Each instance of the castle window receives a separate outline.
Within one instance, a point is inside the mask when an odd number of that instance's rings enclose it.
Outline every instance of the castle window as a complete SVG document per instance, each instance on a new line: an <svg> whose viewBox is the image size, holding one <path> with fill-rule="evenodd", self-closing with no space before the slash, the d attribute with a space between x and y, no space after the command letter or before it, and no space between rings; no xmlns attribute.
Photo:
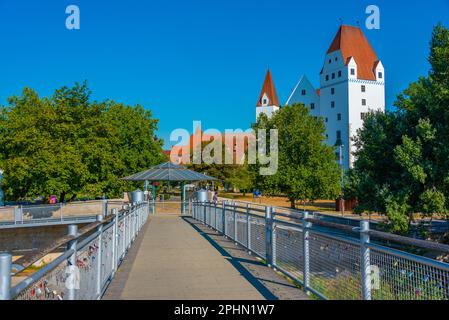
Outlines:
<svg viewBox="0 0 449 320"><path fill-rule="evenodd" d="M326 139L328 139L328 134L326 134Z"/></svg>
<svg viewBox="0 0 449 320"><path fill-rule="evenodd" d="M326 75L326 81L330 80L329 79L329 75Z"/></svg>
<svg viewBox="0 0 449 320"><path fill-rule="evenodd" d="M328 122L328 118L326 116L325 121L327 124Z"/></svg>
<svg viewBox="0 0 449 320"><path fill-rule="evenodd" d="M335 79L335 73L332 73L332 79Z"/></svg>
<svg viewBox="0 0 449 320"><path fill-rule="evenodd" d="M342 71L338 71L338 77L341 77L342 75Z"/></svg>
<svg viewBox="0 0 449 320"><path fill-rule="evenodd" d="M338 61L338 57L335 57L335 61Z"/></svg>
<svg viewBox="0 0 449 320"><path fill-rule="evenodd" d="M362 99L362 106L366 106L366 99Z"/></svg>
<svg viewBox="0 0 449 320"><path fill-rule="evenodd" d="M306 95L306 91L307 90L303 89L302 88L301 95L305 96Z"/></svg>
<svg viewBox="0 0 449 320"><path fill-rule="evenodd" d="M339 130L338 129L336 133L337 137L337 140L341 140L341 131Z"/></svg>
<svg viewBox="0 0 449 320"><path fill-rule="evenodd" d="M355 75L355 69L351 68L350 70L350 74L353 75Z"/></svg>
<svg viewBox="0 0 449 320"><path fill-rule="evenodd" d="M366 117L366 113L362 113L360 114L361 116L361 120L365 120Z"/></svg>
<svg viewBox="0 0 449 320"><path fill-rule="evenodd" d="M383 78L383 73L382 72L378 72L378 78L381 79Z"/></svg>
<svg viewBox="0 0 449 320"><path fill-rule="evenodd" d="M266 105L267 103L267 99L263 99L263 104Z"/></svg>
<svg viewBox="0 0 449 320"><path fill-rule="evenodd" d="M337 116L337 121L341 121L341 113L338 113Z"/></svg>
<svg viewBox="0 0 449 320"><path fill-rule="evenodd" d="M315 104L313 103L312 102L310 106L312 111L313 110L315 109Z"/></svg>
<svg viewBox="0 0 449 320"><path fill-rule="evenodd" d="M366 86L365 85L361 85L361 92L366 92Z"/></svg>
<svg viewBox="0 0 449 320"><path fill-rule="evenodd" d="M335 88L331 88L331 94L334 95L335 93Z"/></svg>
<svg viewBox="0 0 449 320"><path fill-rule="evenodd" d="M335 101L331 101L331 108L335 108Z"/></svg>

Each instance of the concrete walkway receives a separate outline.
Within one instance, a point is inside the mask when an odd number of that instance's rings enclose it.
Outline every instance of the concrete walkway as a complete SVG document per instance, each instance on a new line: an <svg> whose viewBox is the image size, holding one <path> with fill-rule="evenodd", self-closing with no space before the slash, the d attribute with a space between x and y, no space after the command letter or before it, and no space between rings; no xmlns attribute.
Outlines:
<svg viewBox="0 0 449 320"><path fill-rule="evenodd" d="M235 299L240 300L255 299L304 299L308 297L278 274L264 265L241 248L227 240L217 233L190 218L184 218L177 215L156 215L151 218L140 234L102 299L159 299L182 300L210 300Z"/></svg>

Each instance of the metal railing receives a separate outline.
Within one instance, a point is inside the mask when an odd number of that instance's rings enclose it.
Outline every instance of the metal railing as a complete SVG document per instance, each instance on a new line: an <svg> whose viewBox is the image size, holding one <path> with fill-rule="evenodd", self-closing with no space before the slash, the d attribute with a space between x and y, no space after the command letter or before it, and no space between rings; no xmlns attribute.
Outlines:
<svg viewBox="0 0 449 320"><path fill-rule="evenodd" d="M149 211L148 201L124 206L120 209L116 208L111 209L106 216L99 214L96 221L78 230L78 225L69 225L68 235L56 241L54 245L29 259L23 267L25 269L44 256L51 252L55 252L63 246L66 248L51 262L24 279L11 288L11 275L18 277L23 270L13 275L11 254L5 253L0 255L0 300L16 299L21 300L91 300L100 299L142 227L148 219Z"/></svg>
<svg viewBox="0 0 449 320"><path fill-rule="evenodd" d="M449 300L449 264L372 242L374 238L383 240L394 241L413 246L449 253L449 246L441 244L398 236L370 229L368 221L361 221L357 227L317 219L307 212L298 212L294 215L276 211L273 207L222 201L217 203L209 202L192 202L192 217L218 231L263 260L269 266L279 271L301 285L308 294L312 293L322 299L351 300Z"/></svg>
<svg viewBox="0 0 449 320"><path fill-rule="evenodd" d="M23 205L3 207L0 208L0 225L23 225L49 223L72 221L78 219L83 219L87 217L94 217L99 214L105 215L107 212L114 208L120 209L123 206L124 202L120 200L93 200L91 201L81 201L65 203L32 205Z"/></svg>

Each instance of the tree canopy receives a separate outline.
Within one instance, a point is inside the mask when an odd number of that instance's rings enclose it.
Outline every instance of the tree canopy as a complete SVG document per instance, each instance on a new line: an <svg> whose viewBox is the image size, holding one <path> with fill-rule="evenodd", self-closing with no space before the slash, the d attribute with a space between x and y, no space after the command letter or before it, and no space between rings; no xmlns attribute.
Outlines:
<svg viewBox="0 0 449 320"><path fill-rule="evenodd" d="M256 174L257 187L261 189L268 196L287 195L294 209L296 200L311 201L323 198L328 199L337 197L340 191L340 170L333 147L325 145L325 126L322 118L316 118L310 115L308 110L303 104L296 104L292 106L284 106L269 119L263 113L259 116L257 122L253 127L256 132L260 129L267 129L267 136L270 129L278 129L278 170L276 174L264 176L258 174L259 165L251 166Z"/></svg>
<svg viewBox="0 0 449 320"><path fill-rule="evenodd" d="M358 198L357 212L369 211L385 213L389 219L389 226L392 231L399 233L407 233L415 212L431 218L434 214L446 215L449 209L449 80L449 30L438 24L434 29L430 46L429 60L431 69L427 77L422 77L399 95L395 104L397 110L384 113L371 113L366 119L356 139L357 150L354 169L349 175L350 182L346 193Z"/></svg>
<svg viewBox="0 0 449 320"><path fill-rule="evenodd" d="M52 96L41 98L33 89L25 88L20 96L14 96L8 99L8 104L0 109L0 167L5 171L3 187L7 200L27 199L40 196L47 197L52 194L59 195L61 200L70 197L96 197L105 194L110 197L120 196L128 185L119 178L147 168L164 160L161 141L156 138L157 120L153 119L150 111L144 109L141 105L131 106L108 100L100 102L90 100L91 92L85 83L58 89Z"/></svg>

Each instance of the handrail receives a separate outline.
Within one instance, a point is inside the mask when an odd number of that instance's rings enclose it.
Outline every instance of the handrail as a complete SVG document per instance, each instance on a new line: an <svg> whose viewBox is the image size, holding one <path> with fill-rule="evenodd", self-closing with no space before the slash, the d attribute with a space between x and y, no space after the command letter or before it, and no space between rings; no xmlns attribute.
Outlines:
<svg viewBox="0 0 449 320"><path fill-rule="evenodd" d="M449 264L394 248L380 242L372 243L369 238L376 238L447 253L449 249L448 245L396 235L370 229L369 221L361 221L358 227L326 220L323 216L316 217L305 210L301 218L278 212L273 207L265 206L264 216L257 215L251 206L243 207L232 202L224 201L220 203L202 202L194 201L192 205L192 217L214 229L262 259L267 266L274 268L303 286L304 290L324 299L432 299L449 300L449 288L446 283L449 278ZM255 221L250 218L256 215L261 221Z"/></svg>
<svg viewBox="0 0 449 320"><path fill-rule="evenodd" d="M101 222L94 222L80 229L78 233L78 236L66 235L57 239L53 243L46 247L42 249L38 252L28 257L24 257L17 260L15 264L19 265L23 268L13 275L17 276L19 275L30 266L61 246L65 245L69 242L79 238L89 232L96 228L98 225L107 223L111 221L113 217L109 216Z"/></svg>
<svg viewBox="0 0 449 320"><path fill-rule="evenodd" d="M78 295L76 289L72 286L72 282L65 282L70 276L70 281L81 281L80 275L74 277L73 272L84 273L83 287L80 292L81 296L89 299L94 298L100 298L135 239L139 231L148 218L149 210L148 202L143 202L124 207L121 211L114 209L105 218L98 214L98 221L89 224L77 231L77 225L69 225L69 235L58 238L54 242L37 253L20 261L23 267L27 268L50 253L65 245L65 251L58 256L48 264L44 266L11 288L7 287L1 287L0 299L67 299L74 299ZM10 259L3 259L0 274L1 278L8 278L6 283L10 283L12 266L10 254L3 254ZM89 263L90 267L83 270L84 263ZM20 275L24 269L17 272L14 276ZM95 286L89 285L89 281L94 281ZM93 267L94 273L89 271ZM70 266L75 268L65 269ZM95 277L90 279L85 277ZM94 254L91 259L89 257Z"/></svg>

